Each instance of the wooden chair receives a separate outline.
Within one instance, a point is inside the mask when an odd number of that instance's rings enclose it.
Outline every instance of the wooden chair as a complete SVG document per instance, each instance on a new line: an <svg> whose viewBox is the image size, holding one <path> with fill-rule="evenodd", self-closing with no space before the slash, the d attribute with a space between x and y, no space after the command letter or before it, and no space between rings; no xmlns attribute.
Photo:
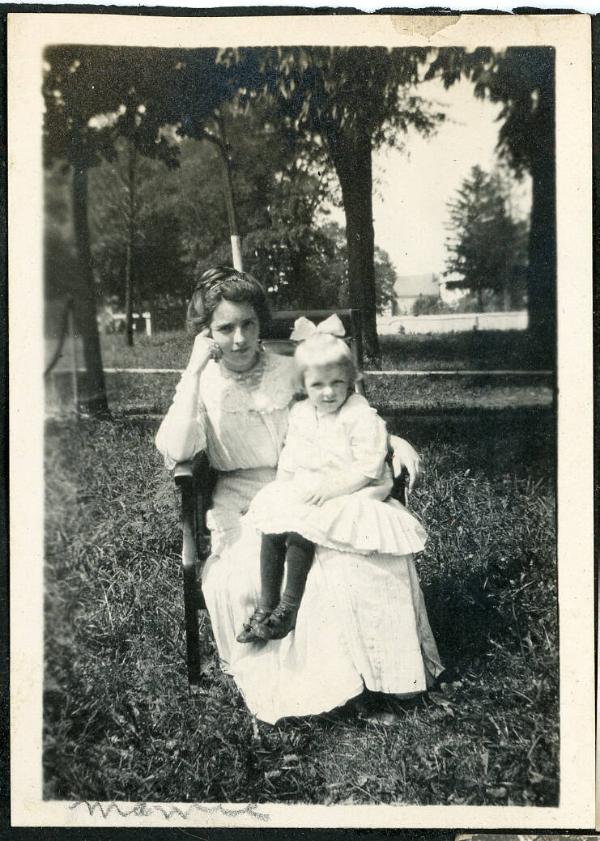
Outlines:
<svg viewBox="0 0 600 841"><path fill-rule="evenodd" d="M198 611L205 608L200 586L200 573L202 565L210 553L210 536L206 526L206 514L209 508L217 474L210 466L205 452L201 452L191 461L178 464L174 470L174 479L181 493L181 516L183 541L182 560L188 678L192 688L200 682L201 672L200 640L198 618ZM344 324L348 342L359 370L362 370L361 312L355 309L336 310L288 311L274 313L268 334L262 338L263 344L268 350L287 355L293 354L294 345L289 338L295 319L302 315L318 323L336 311ZM404 503L407 473L401 473L395 480L392 495ZM360 380L356 390L363 394L363 384Z"/></svg>

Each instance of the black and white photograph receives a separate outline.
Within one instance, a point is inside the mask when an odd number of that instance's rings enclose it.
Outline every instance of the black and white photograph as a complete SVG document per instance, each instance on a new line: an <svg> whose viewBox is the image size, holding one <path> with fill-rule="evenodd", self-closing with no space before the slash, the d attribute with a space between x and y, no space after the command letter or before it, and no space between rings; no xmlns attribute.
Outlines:
<svg viewBox="0 0 600 841"><path fill-rule="evenodd" d="M17 14L9 16L9 205L12 465L34 465L13 475L11 528L13 763L13 811L19 824L59 825L346 826L580 827L593 824L594 759L591 381L591 78L589 18L584 15L444 18L396 16L202 17Z"/></svg>

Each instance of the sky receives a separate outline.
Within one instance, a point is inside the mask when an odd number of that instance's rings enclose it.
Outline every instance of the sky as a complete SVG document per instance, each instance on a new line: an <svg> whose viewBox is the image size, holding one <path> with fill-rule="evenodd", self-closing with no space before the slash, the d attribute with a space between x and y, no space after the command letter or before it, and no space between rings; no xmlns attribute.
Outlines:
<svg viewBox="0 0 600 841"><path fill-rule="evenodd" d="M445 227L448 218L447 203L453 197L472 167L477 164L487 171L493 169L497 161L495 150L500 123L495 121L501 106L474 97L472 83L463 80L448 90L437 80L419 84L418 95L435 100L447 114L446 120L433 138L425 139L413 130L407 137L405 151L387 147L376 151L373 157L375 243L388 253L399 276L443 271L446 257L445 241L447 234ZM515 184L513 205L520 215L527 215L530 205L530 184ZM343 211L335 209L330 217L344 226Z"/></svg>

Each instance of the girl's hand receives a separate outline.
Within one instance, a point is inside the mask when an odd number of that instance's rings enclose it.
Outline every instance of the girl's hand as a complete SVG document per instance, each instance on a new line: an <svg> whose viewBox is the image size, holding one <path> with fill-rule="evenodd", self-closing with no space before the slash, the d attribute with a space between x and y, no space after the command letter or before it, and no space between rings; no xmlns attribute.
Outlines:
<svg viewBox="0 0 600 841"><path fill-rule="evenodd" d="M333 498L339 495L339 490L333 480L321 480L314 488L303 490L300 495L302 502L319 506L328 500Z"/></svg>
<svg viewBox="0 0 600 841"><path fill-rule="evenodd" d="M315 492L309 492L303 495L302 501L307 504L311 504L319 506L323 505L323 503L333 497L325 492L318 490L313 491Z"/></svg>
<svg viewBox="0 0 600 841"><path fill-rule="evenodd" d="M206 328L196 336L187 369L188 373L195 374L199 374L203 371L210 359L220 359L222 352L218 345L210 336L210 330Z"/></svg>
<svg viewBox="0 0 600 841"><path fill-rule="evenodd" d="M277 481L282 481L287 482L293 480L294 476L293 472L288 471L278 466L276 475Z"/></svg>
<svg viewBox="0 0 600 841"><path fill-rule="evenodd" d="M324 476L314 485L300 492L301 500L308 504L321 505L328 500L356 492L370 483L370 478L355 470L349 469L342 472L336 471Z"/></svg>

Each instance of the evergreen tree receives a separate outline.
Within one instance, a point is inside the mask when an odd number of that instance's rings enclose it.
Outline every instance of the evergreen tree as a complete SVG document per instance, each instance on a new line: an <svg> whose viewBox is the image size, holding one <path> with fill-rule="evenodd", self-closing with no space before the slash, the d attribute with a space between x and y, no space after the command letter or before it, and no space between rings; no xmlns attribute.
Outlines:
<svg viewBox="0 0 600 841"><path fill-rule="evenodd" d="M513 219L507 209L506 189L499 175L487 173L475 165L459 189L455 198L448 203L450 235L446 242L448 254L445 273L449 288L466 288L476 295L479 311L484 310L484 290L490 290L503 298L505 309L510 309L511 287L518 268L527 264L527 229L525 223Z"/></svg>
<svg viewBox="0 0 600 841"><path fill-rule="evenodd" d="M518 177L528 171L532 179L532 208L528 242L527 290L529 318L529 329L542 362L546 364L554 359L556 327L556 221L555 140L555 50L550 47L510 47L502 51L480 48L470 52L461 47L440 49L430 66L425 78L440 77L447 88L464 76L474 82L474 95L501 104L498 149Z"/></svg>

